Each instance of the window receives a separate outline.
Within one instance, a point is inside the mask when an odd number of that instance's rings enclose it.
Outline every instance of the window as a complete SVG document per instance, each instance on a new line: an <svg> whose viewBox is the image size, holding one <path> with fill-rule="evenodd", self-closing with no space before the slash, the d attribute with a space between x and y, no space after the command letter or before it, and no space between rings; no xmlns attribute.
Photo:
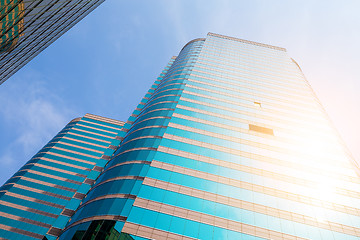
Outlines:
<svg viewBox="0 0 360 240"><path fill-rule="evenodd" d="M251 124L249 124L249 130L258 132L271 135L274 135L273 129L268 128L255 125Z"/></svg>

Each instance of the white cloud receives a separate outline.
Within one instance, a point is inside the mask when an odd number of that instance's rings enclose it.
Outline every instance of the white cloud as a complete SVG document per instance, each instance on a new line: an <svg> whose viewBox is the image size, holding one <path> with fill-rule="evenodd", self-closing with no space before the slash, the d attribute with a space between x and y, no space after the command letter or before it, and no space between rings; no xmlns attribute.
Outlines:
<svg viewBox="0 0 360 240"><path fill-rule="evenodd" d="M26 162L52 138L59 131L63 128L68 121L75 117L74 111L70 110L68 105L60 97L55 95L48 86L44 77L35 72L26 71L26 74L20 75L21 79L18 77L12 78L5 84L0 87L0 101L1 105L0 110L0 131L6 133L0 137L3 143L0 147L0 169L1 175L0 184L5 181Z"/></svg>

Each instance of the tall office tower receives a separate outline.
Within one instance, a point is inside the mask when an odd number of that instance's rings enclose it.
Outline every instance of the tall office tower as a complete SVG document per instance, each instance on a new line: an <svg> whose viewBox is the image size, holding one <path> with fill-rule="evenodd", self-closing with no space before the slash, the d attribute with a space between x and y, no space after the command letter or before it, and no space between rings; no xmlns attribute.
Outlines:
<svg viewBox="0 0 360 240"><path fill-rule="evenodd" d="M94 181L100 173L114 151L114 145L118 145L120 141L115 138L124 124L123 122L88 114L83 117L75 119L68 124L45 146L11 178L0 188L0 239L56 239L80 203Z"/></svg>
<svg viewBox="0 0 360 240"><path fill-rule="evenodd" d="M88 239L242 239L246 240L271 239L353 240L360 239L360 187L359 168L341 141L299 67L283 48L210 33L206 39L196 39L185 45L178 57L173 58L126 123L118 136L124 139L72 217L59 239L83 240Z"/></svg>
<svg viewBox="0 0 360 240"><path fill-rule="evenodd" d="M0 36L0 84L1 84L28 62L73 26L105 0L0 0L0 17L1 21Z"/></svg>

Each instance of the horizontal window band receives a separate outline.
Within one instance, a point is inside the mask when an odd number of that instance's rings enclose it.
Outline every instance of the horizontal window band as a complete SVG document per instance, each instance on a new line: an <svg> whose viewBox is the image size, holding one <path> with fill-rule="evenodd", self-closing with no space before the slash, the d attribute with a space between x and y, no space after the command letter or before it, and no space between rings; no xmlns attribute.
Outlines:
<svg viewBox="0 0 360 240"><path fill-rule="evenodd" d="M169 73L167 75L163 80L157 87L154 92L154 94L158 92L157 91L162 90L162 89L171 85L182 85L185 83L181 80L187 79L186 78L182 72L183 68L176 70Z"/></svg>
<svg viewBox="0 0 360 240"><path fill-rule="evenodd" d="M66 152L72 153L74 154L83 156L95 159L99 158L98 157L93 155L83 153L76 151L70 150L68 149L55 146L53 146L49 148L54 149L60 150Z"/></svg>
<svg viewBox="0 0 360 240"><path fill-rule="evenodd" d="M206 224L242 233L266 239L281 240L286 239L290 239L305 240L304 238L296 237L292 235L287 234L274 231L267 229L246 224L214 216L177 207L157 202L144 199L137 197L133 205L134 206L170 215L189 220Z"/></svg>
<svg viewBox="0 0 360 240"><path fill-rule="evenodd" d="M297 83L297 80L301 80L302 74L296 69L294 67L289 58L285 62L282 58L279 62L279 58L273 55L271 57L268 53L264 54L259 54L255 52L251 52L251 54L243 49L239 49L233 50L233 48L229 48L225 49L226 53L219 53L224 50L224 49L215 45L209 45L210 49L207 48L202 51L198 59L198 62L207 62L214 63L223 67L228 67L235 66L240 69L240 73L251 75L258 78L265 78L270 79L275 81L278 80L285 79L283 84L292 84ZM254 65L254 60L256 61L256 65Z"/></svg>
<svg viewBox="0 0 360 240"><path fill-rule="evenodd" d="M104 117L100 116L87 113L87 115L86 113L84 117L83 119L82 117L82 121L86 120L84 118L88 118L92 119L97 121L104 122L116 125L123 126L125 122L117 120Z"/></svg>
<svg viewBox="0 0 360 240"><path fill-rule="evenodd" d="M133 122L133 125L127 130L130 131L135 125L136 127L136 124L141 122L142 121L136 122L138 119L143 117L147 115L148 114L156 112L164 111L168 111L171 112L175 110L176 109L170 108L158 108L160 109L155 109L138 116L135 122ZM144 121L142 120L147 120L155 117L150 117L148 118L141 120ZM165 117L160 115L161 116L155 116L158 117Z"/></svg>
<svg viewBox="0 0 360 240"><path fill-rule="evenodd" d="M162 139L162 136L154 135L148 135L146 136L142 136L130 139L131 140L127 140L123 142L122 141L121 147L128 143L130 143L130 142L142 139Z"/></svg>
<svg viewBox="0 0 360 240"><path fill-rule="evenodd" d="M116 177L108 179L105 181L101 181L99 182L91 188L89 192L94 190L96 188L106 183L115 181L120 180L138 180L143 181L144 179L144 177L138 176L118 176L120 177Z"/></svg>
<svg viewBox="0 0 360 240"><path fill-rule="evenodd" d="M293 81L286 81L287 79L289 76L294 77L294 75L299 78L299 82L301 82L303 75L296 72L289 72L283 69L277 69L271 66L262 65L260 68L268 73L272 75L279 73L281 74L280 78L285 81L277 81L271 77L262 78L264 83L267 83L273 87L279 90L283 90L294 89L294 87L307 94L308 94L308 86L305 85L299 86L299 84ZM204 57L202 56L198 58L197 67L204 66L204 65L209 66L213 66L214 71L218 69L221 71L228 70L231 72L247 74L246 79L252 79L247 81L251 83L254 82L250 80L260 80L254 77L249 75L248 72L241 70L245 67L254 67L254 65L245 60L241 62L237 61L226 62L225 64L218 58L214 56L212 57ZM257 85L267 86L260 83ZM285 87L281 89L279 86ZM286 73L285 77L284 73ZM270 81L273 79L274 81Z"/></svg>
<svg viewBox="0 0 360 240"><path fill-rule="evenodd" d="M85 130L78 128L75 126L68 132L71 133L72 133L72 130L75 130L81 132L87 133L89 134L98 136L106 138L106 139L108 139L103 141L107 141L113 138L112 136L105 135L97 133L90 131ZM83 137L87 137L86 135Z"/></svg>
<svg viewBox="0 0 360 240"><path fill-rule="evenodd" d="M59 194L57 194L50 192L26 186L18 184L15 184L11 187L13 187L29 191L45 195L61 199L69 201L70 199L71 201L71 197L67 197Z"/></svg>
<svg viewBox="0 0 360 240"><path fill-rule="evenodd" d="M123 165L132 164L145 164L150 165L151 163L151 161L137 160L131 160L129 161L121 162L117 164L113 165L110 167L105 169L102 173L103 174L110 170L111 169L112 169L119 166Z"/></svg>
<svg viewBox="0 0 360 240"><path fill-rule="evenodd" d="M197 68L207 72L209 70L218 73L224 73L231 78L237 78L245 83L251 84L259 86L269 87L272 89L276 90L293 92L297 94L300 92L305 94L309 96L313 96L308 92L309 88L304 82L301 75L295 75L297 82L291 81L285 81L290 78L295 76L293 73L288 76L284 76L283 71L280 72L283 74L283 76L278 76L277 75L278 79L274 78L274 74L277 72L272 70L274 69L269 69L265 74L270 76L264 77L260 75L261 81L259 78L260 68L251 72L244 70L244 62L241 62L241 64L235 64L237 65L227 63L225 64L215 61L215 58L202 58L197 61L196 69ZM258 83L251 80L260 81L264 82L262 83ZM299 92L293 91L298 88ZM246 79L251 79L250 81ZM264 85L263 83L268 83ZM255 77L258 76L258 79ZM241 79L245 78L246 80ZM282 88L278 86L284 87Z"/></svg>
<svg viewBox="0 0 360 240"><path fill-rule="evenodd" d="M150 100L149 105L146 105L141 111L138 115L141 115L142 113L143 112L150 108L155 106L159 104L167 103L171 103L176 104L179 102L177 101L164 101L152 103Z"/></svg>
<svg viewBox="0 0 360 240"><path fill-rule="evenodd" d="M205 136L212 137L236 143L240 143L246 145L262 148L281 153L288 154L289 152L290 151L285 148L279 147L268 144L261 143L254 141L249 140L240 138L241 137L234 137L223 134L216 133L205 130L202 130L195 128L170 122L168 125L169 128L173 128L193 133L200 134ZM244 130L246 131L241 131L242 133L251 135L248 130ZM302 155L299 153L294 151L293 153L298 155L298 156ZM166 132L163 137L167 136Z"/></svg>
<svg viewBox="0 0 360 240"><path fill-rule="evenodd" d="M257 192L268 195L289 200L319 207L324 207L329 209L343 212L349 214L360 216L360 209L349 207L327 201L320 201L317 199L306 196L301 196L298 194L292 193L274 188L267 187L255 184L242 181L220 176L199 171L174 165L153 160L151 166L161 169L186 175L206 180L223 184L252 191Z"/></svg>
<svg viewBox="0 0 360 240"><path fill-rule="evenodd" d="M258 101L259 98L255 97L249 98L244 97L240 95L232 94L223 91L215 90L209 88L196 86L191 84L191 79L189 79L189 82L183 92L188 93L190 92L192 94L197 92L195 91L189 91L189 88L215 94L221 95L226 97L230 97L235 100L240 99L238 100L249 101ZM293 105L282 102L279 102L279 101L275 103L270 101L266 101L266 105L279 109L290 111L295 114L299 114L299 111L294 111ZM305 116L310 116L314 115L319 116L319 112L312 111L311 109L301 109L301 113L305 113L307 115ZM283 114L284 114L282 110L281 112ZM211 94L208 95L211 96ZM279 111L281 110L276 110Z"/></svg>
<svg viewBox="0 0 360 240"><path fill-rule="evenodd" d="M49 151L46 151L43 153L59 157L64 158L75 161L75 162L79 162L91 165L95 165L95 162L88 161L77 158L76 158L69 156L68 156L61 154Z"/></svg>
<svg viewBox="0 0 360 240"><path fill-rule="evenodd" d="M279 146L275 146L271 144L267 144L250 140L245 139L238 137L233 137L225 134L221 134L212 132L205 130L200 130L197 128L187 127L187 126L169 122L168 126L170 131L172 128L197 134L200 134L204 136L216 138L222 140L244 145L249 146L265 149L270 151L277 152L283 154L293 154L299 157L304 157L304 159L308 158L308 155L304 154L296 149L287 149ZM326 163L342 166L336 161L331 161L334 159L326 159ZM191 139L191 137L179 137L187 143L186 139L190 139L199 142L201 142L197 140ZM179 136L165 133L163 136L165 138L169 138L165 136L173 136L176 138ZM250 130L246 130L241 133L252 135L249 131ZM215 146L222 147L222 146L214 144ZM209 144L208 143L204 141L205 144ZM274 142L278 139L276 138ZM281 143L280 141L276 143ZM360 179L356 180L359 181Z"/></svg>
<svg viewBox="0 0 360 240"><path fill-rule="evenodd" d="M117 133L116 131L112 131L106 130L99 128L98 128L91 126L83 124L82 125L82 121L76 124L76 128L77 127L79 126L95 130L102 132L111 134L112 135Z"/></svg>
<svg viewBox="0 0 360 240"><path fill-rule="evenodd" d="M277 85L271 84L266 85L259 83L251 81L244 79L249 79L249 77L245 75L240 75L235 73L235 74L231 73L232 76L223 76L219 79L215 77L211 80L234 86L240 87L244 89L248 88L249 85L253 86L255 91L260 92L264 92L277 93L277 94L290 97L290 94L295 98L306 101L313 100L314 96L311 94L309 94L309 88L305 92L302 88L298 91L294 91L294 89L298 89L300 87L297 85L290 89L286 89L277 87ZM202 64L195 67L194 72L206 73L210 75L222 73L224 72L218 69L213 69L206 67ZM228 81L220 80L224 78L235 80L233 81ZM265 87L263 88L259 87L260 86ZM264 89L265 88L269 90L268 91ZM238 83L234 82L235 81L239 82Z"/></svg>
<svg viewBox="0 0 360 240"><path fill-rule="evenodd" d="M6 230L7 231L12 232L26 236L35 238L39 239L43 239L43 235L38 234L33 232L31 232L17 228L1 224L0 225L0 229Z"/></svg>
<svg viewBox="0 0 360 240"><path fill-rule="evenodd" d="M136 197L136 195L128 194L107 194L107 195L96 197L98 198L90 199L90 200L85 202L79 206L79 208L75 211L78 211L89 204L90 204L97 201L105 199L109 199L120 198L133 199L133 201Z"/></svg>
<svg viewBox="0 0 360 240"><path fill-rule="evenodd" d="M217 145L199 141L187 138L179 137L175 135L165 134L163 136L164 139L168 139L174 141L183 142L181 143L191 144L196 146L210 149L218 151L237 155L242 155L243 151L237 149L225 147ZM360 199L360 192L343 188L336 187L338 188L335 189L335 193L341 195ZM300 179L295 183L311 188L312 188L316 187L316 183L318 182L311 181L309 180L307 181ZM252 156L252 154L248 152L248 155Z"/></svg>
<svg viewBox="0 0 360 240"><path fill-rule="evenodd" d="M106 148L107 147L102 147L103 149L101 151L86 147L81 146L74 144L68 143L63 141L59 141L53 146L51 147L60 147L60 148L68 146L75 148L77 152L78 151L85 150L89 152L91 152L92 155L96 156L96 153L101 153L99 154L103 153ZM61 145L65 145L66 146L61 146ZM75 150L73 150L71 151L75 151Z"/></svg>
<svg viewBox="0 0 360 240"><path fill-rule="evenodd" d="M160 95L157 97L151 99L145 104L151 103L151 102L161 98L173 97L176 98L174 97L179 97L182 95L178 94L168 94L164 95Z"/></svg>
<svg viewBox="0 0 360 240"><path fill-rule="evenodd" d="M261 99L267 99L263 101L270 102L272 101L280 104L280 106L285 105L296 106L297 110L301 108L301 112L302 111L312 112L308 110L310 109L314 109L316 101L308 101L307 103L299 101L291 101L287 99L293 99L291 98L277 98L270 95L266 95L256 94L250 91L239 90L234 88L227 87L199 80L191 79L189 78L188 84L185 86L196 86L196 84L203 86L201 87L207 89L207 86L211 88L216 88L219 93L238 96L237 97L237 98L242 97L238 95L245 94L246 94L250 96L255 100L260 98ZM225 92L227 91L231 91L231 93ZM249 97L248 100L250 100Z"/></svg>
<svg viewBox="0 0 360 240"><path fill-rule="evenodd" d="M152 125L148 126L145 126L134 130L127 134L126 137L127 137L136 132L139 131L146 129L157 128L161 128L166 129L166 126L160 125ZM145 119L148 120L150 119Z"/></svg>
<svg viewBox="0 0 360 240"><path fill-rule="evenodd" d="M159 109L154 109L144 113L145 112L142 112L139 114L137 118L138 118L142 117L154 112L161 111L173 111L176 109L172 108L157 108ZM134 121L135 123L137 119Z"/></svg>
<svg viewBox="0 0 360 240"><path fill-rule="evenodd" d="M81 143L92 146L97 147L104 149L106 149L106 146L102 145L100 145L87 141L80 140L75 138L68 137L68 135L61 137L61 139L65 139L80 143ZM98 150L94 150L91 148L81 147L83 146L68 143L64 143L66 142L60 140L60 141L57 142L63 144L80 148L88 150L98 152L102 152Z"/></svg>
<svg viewBox="0 0 360 240"><path fill-rule="evenodd" d="M31 165L39 167L46 169L52 170L58 172L64 173L70 175L79 177L84 178L88 175L86 175L70 171L55 167L51 167L51 166L36 162L37 163L30 163L23 165L25 166L29 166ZM74 182L76 182L75 179Z"/></svg>
<svg viewBox="0 0 360 240"><path fill-rule="evenodd" d="M225 54L230 53L238 57L239 51L243 55L248 56L250 52L252 57L255 56L258 58L264 56L271 58L272 62L267 59L271 64L276 58L282 62L285 61L281 57L285 55L287 50L283 48L271 45L260 43L222 35L213 33L208 33L207 39L202 49L219 49L223 50ZM225 40L228 44L224 45ZM232 41L226 41L230 39Z"/></svg>
<svg viewBox="0 0 360 240"><path fill-rule="evenodd" d="M127 217L116 215L99 215L101 216L97 216L85 218L75 222L65 228L63 232L64 232L73 227L82 223L89 222L89 221L104 220L109 220L120 221L125 222L127 219Z"/></svg>
<svg viewBox="0 0 360 240"><path fill-rule="evenodd" d="M162 138L182 142L188 144L192 144L199 147L209 148L210 149L227 153L238 155L244 155L248 156L254 154L255 156L266 157L269 155L262 153L262 155L257 154L243 151L236 148L232 148L230 147L217 145L215 144L183 137L180 137L176 135L164 133ZM291 152L290 151L286 152L286 149L278 148L269 148L265 145L258 144L258 146L254 145L257 143L248 140L244 140L240 142L249 146L262 148L268 152L271 151L271 153L279 153L283 155L277 159L269 157L267 158L280 162L286 162L284 156L288 157ZM334 159L316 157L319 162L326 164L326 163L331 164L340 168L349 169L353 169L349 161L347 164L341 163L343 162L334 161ZM295 151L291 154L298 154L293 158L300 160L309 158L309 156ZM294 163L294 161L288 161L284 164L290 164ZM308 165L302 164L298 164L301 166L313 167Z"/></svg>
<svg viewBox="0 0 360 240"><path fill-rule="evenodd" d="M249 52L248 49L240 48L234 48L229 46L224 49L223 47L220 47L216 44L210 44L205 48L203 49L198 59L202 60L217 60L222 61L219 65L224 65L236 63L237 65L242 64L248 68L250 67L246 63L256 61L258 68L263 69L264 65L270 67L276 68L275 72L279 68L288 73L290 73L289 75L296 78L301 77L298 71L294 71L294 69L290 61L282 59L279 59L279 57L268 52L261 53L253 51ZM278 79L282 78L278 76L272 76L274 77L267 76L267 78ZM287 79L287 83L295 83L294 79ZM266 77L260 73L253 75L260 77ZM239 57L241 58L239 62Z"/></svg>
<svg viewBox="0 0 360 240"><path fill-rule="evenodd" d="M243 165L232 162L225 161L218 159L203 156L183 151L176 149L159 146L158 151L161 152L185 158L189 158L193 160L212 164L229 168L241 171L272 178L282 180L288 176L281 174L276 172L272 172ZM252 159L259 161L266 162L291 168L292 167L299 169L305 172L309 169L305 166L299 166L288 163L281 164L278 162L268 161L271 159L263 158L256 158L251 155ZM311 174L321 173L320 169L313 169ZM323 176L330 177L335 176L329 173ZM358 212L355 209L350 211L350 213ZM243 157L249 158L250 156L246 157L245 155L241 156ZM341 179L345 181L350 181L345 179ZM277 176L272 176L272 173L275 175ZM360 215L360 208L359 210L359 217Z"/></svg>
<svg viewBox="0 0 360 240"><path fill-rule="evenodd" d="M177 82L173 83L170 81L175 80L184 79L182 78L173 78L169 81L163 82L163 84L158 86L158 87L155 92L154 90L153 96L154 95L155 96L159 95L157 94L159 91L160 93L163 88L168 87L172 85L174 85L174 89L175 88L179 90L182 90L181 86L183 86L186 84L183 82ZM177 87L177 85L180 85L180 87ZM176 77L174 76L176 75L172 76L172 77ZM150 100L149 102L151 102ZM179 75L180 77L180 74Z"/></svg>
<svg viewBox="0 0 360 240"><path fill-rule="evenodd" d="M62 205L51 202L45 201L40 199L34 198L19 194L10 192L5 192L5 196L6 195L20 199L21 199L29 201L34 202L48 206L54 207L55 208L62 209L65 207Z"/></svg>
<svg viewBox="0 0 360 240"><path fill-rule="evenodd" d="M72 188L66 187L61 185L49 183L47 182L35 179L22 176L21 175L20 179L31 182L39 184L46 186L47 186L59 189L71 192L76 192L77 190Z"/></svg>
<svg viewBox="0 0 360 240"><path fill-rule="evenodd" d="M165 147L158 147L158 151L178 156L192 159L195 161L199 161L223 167L232 169L238 171L256 175L273 179L290 183L304 186L309 187L313 187L317 183L311 180L299 178L289 175L283 173L279 173L258 168L248 166L232 162L225 161L218 159L214 159L206 157L199 155L194 158L191 157L191 152L190 154L186 152L180 150L169 148L165 149Z"/></svg>
<svg viewBox="0 0 360 240"><path fill-rule="evenodd" d="M88 145L97 147L102 148L106 148L110 142L111 141L102 141L99 137L98 139L94 138L87 137L86 135L82 135L73 133L66 132L66 133L59 135L59 134L52 139L48 144L55 143L53 144L60 143L66 142L62 140L64 139L69 140L80 144L78 145L74 144L77 146L81 146L81 143ZM105 143L105 145L103 144L100 143ZM82 139L84 140L79 140ZM92 140L94 141L89 141Z"/></svg>
<svg viewBox="0 0 360 240"><path fill-rule="evenodd" d="M63 161L61 161L55 160L47 157L43 157L44 156L40 157L35 157L31 159L38 159L46 161L51 162L58 164L65 165L63 166L68 166L74 168L86 171L91 171L91 169L89 168L84 167L73 164L67 163Z"/></svg>
<svg viewBox="0 0 360 240"><path fill-rule="evenodd" d="M59 180L66 182L73 183L77 185L81 185L82 183L83 182L76 181L69 179L61 177L55 175L49 174L42 172L29 169L23 169L25 170L20 170L17 172L27 172L39 175L46 177L47 177Z"/></svg>
<svg viewBox="0 0 360 240"><path fill-rule="evenodd" d="M116 155L112 156L112 159L125 153L133 151L137 151L141 150L139 151L143 150L156 151L157 149L158 148L148 147L140 147L138 148L134 148L124 151L121 152Z"/></svg>
<svg viewBox="0 0 360 240"><path fill-rule="evenodd" d="M107 141L102 139L96 138L91 137L86 135L81 135L70 131L65 134L67 135L72 135L85 138L97 141L102 142L109 144L111 143L111 141ZM100 144L99 146L101 146Z"/></svg>
<svg viewBox="0 0 360 240"><path fill-rule="evenodd" d="M39 226L45 228L50 228L51 226L52 225L41 222L26 218L22 217L7 213L3 212L0 212L0 215L3 217L18 221L30 224L37 226Z"/></svg>
<svg viewBox="0 0 360 240"><path fill-rule="evenodd" d="M281 51L286 52L286 49L284 48L279 47L267 44L260 43L252 41L242 39L238 38L232 37L227 36L214 33L208 33L208 36L212 37L225 39L241 43L243 43L258 46L272 49ZM222 41L221 39L220 41Z"/></svg>
<svg viewBox="0 0 360 240"><path fill-rule="evenodd" d="M230 113L228 116L231 116L231 113L239 114L247 116L258 119L262 119L270 121L277 127L283 127L284 123L286 124L286 127L293 126L292 130L305 126L311 128L316 128L322 133L326 133L330 130L329 127L319 127L319 123L324 123L325 119L320 121L316 121L314 126L314 121L299 121L294 118L282 118L282 116L272 117L261 112L258 113L249 111L236 109L220 105L194 100L189 98L181 97L180 100L183 101L192 103L212 108L215 112L218 108L222 111L226 111ZM183 106L187 103L180 102L179 105ZM288 133L290 131L286 128L285 128ZM241 120L244 121L251 121L249 120ZM205 109L201 111L206 111Z"/></svg>
<svg viewBox="0 0 360 240"><path fill-rule="evenodd" d="M196 113L198 113L215 117L221 119L230 120L228 121L238 122L244 124L248 123L250 121L245 121L241 119L234 117L230 115L225 115L214 112L210 112L205 110L202 110L191 107L184 106L180 104L178 104L177 107L179 109ZM297 132L293 130L287 129L289 128L284 128L275 122L273 123L280 126L275 126L275 129L279 132L285 133L290 135L292 134L293 135L296 133L300 132L301 129ZM325 134L321 134L322 137L326 137L326 135ZM342 162L341 164L343 165L344 163Z"/></svg>
<svg viewBox="0 0 360 240"><path fill-rule="evenodd" d="M157 88L160 89L160 87L162 87L172 82L173 81L180 81L180 83L182 83L181 81L187 79L187 77L185 77L183 73L180 72L184 71L188 71L189 72L194 67L192 66L186 66L182 65L180 66L176 66L176 67L171 69L171 71L167 73L167 74L158 86Z"/></svg>
<svg viewBox="0 0 360 240"><path fill-rule="evenodd" d="M133 223L127 221L124 225L122 232L133 235L142 237L148 239L161 239L165 237L172 240L174 239L191 240L195 240L195 238L191 238L186 236L180 235L174 233L161 230Z"/></svg>
<svg viewBox="0 0 360 240"><path fill-rule="evenodd" d="M160 97L168 95L170 95L166 92L173 91L177 91L178 93L183 91L185 89L181 88L170 88L172 89L167 89L160 91L156 92L156 94L152 95L149 99L148 97L148 102L152 101L152 100L157 98ZM172 94L178 95L180 94L176 94L174 93Z"/></svg>
<svg viewBox="0 0 360 240"><path fill-rule="evenodd" d="M145 178L143 184L154 187L169 191L175 192L186 195L226 205L243 209L249 211L267 215L277 218L279 218L308 225L325 229L331 231L335 231L346 234L350 235L354 235L355 232L359 232L360 236L360 229L355 227L349 226L334 222L324 221L320 221L313 217L275 208L262 205L232 198L187 187L184 186L149 178Z"/></svg>
<svg viewBox="0 0 360 240"><path fill-rule="evenodd" d="M254 92L249 91L241 90L216 84L205 81L203 80L209 79L207 80L216 81L214 79L192 73L190 77L189 78L188 83L190 83L201 84L205 90L207 86L219 89L221 89L217 91L224 93L238 96L241 94L245 94L253 96L254 99L260 99L258 98L270 100L280 103L285 103L292 106L297 106L295 107L299 108L301 107L301 111L314 112L310 110L315 106L313 104L318 102L314 98L313 101L308 100L307 102L303 101L291 101L288 99L294 99L290 97L292 96L284 96L283 98L279 97L275 97L270 95L259 94L255 94ZM224 91L231 91L231 93L228 93ZM271 94L271 91L267 93ZM197 78L196 80L193 78Z"/></svg>
<svg viewBox="0 0 360 240"><path fill-rule="evenodd" d="M87 121L87 120L83 118L84 119L81 119L80 123L87 123L95 125L102 127L107 128L114 130L114 132L118 131L122 126L119 125L119 127L115 127L103 124L102 124L99 122L95 122ZM101 127L99 130L103 130ZM93 120L100 121L96 119L95 119ZM107 130L110 132L113 132L109 130ZM112 122L111 124L113 124ZM123 123L122 125L124 125ZM86 119L86 116L85 117Z"/></svg>
<svg viewBox="0 0 360 240"><path fill-rule="evenodd" d="M1 200L0 201L0 205L8 206L9 207L22 210L33 213L42 215L48 217L55 218L55 219L59 216L56 214L54 214L40 210L36 209L21 205L5 201Z"/></svg>
<svg viewBox="0 0 360 240"><path fill-rule="evenodd" d="M181 114L177 113L174 113L172 117L177 118L203 124L208 125L215 127L233 131L239 133L246 134L259 137L260 135L262 140L263 139L267 139L267 141L271 140L272 142L281 143L285 142L287 143L291 141L291 139L279 136L274 137L261 134L262 135L251 134L249 133L249 129L232 125L225 124L212 121L202 118L191 117L191 116ZM237 121L237 122L242 124L243 125L249 125L244 121ZM220 136L222 135L225 136L225 134L220 134L207 131L208 132ZM173 126L174 123L170 122L168 126L169 127ZM230 139L231 138L235 139L235 137L231 137L227 135ZM182 126L181 128L182 130L184 125L176 124ZM244 140L247 141L251 141L249 140ZM189 129L191 128L190 126Z"/></svg>
<svg viewBox="0 0 360 240"><path fill-rule="evenodd" d="M128 132L135 128L136 128L137 125L143 122L154 119L171 119L171 117L165 116L158 116L154 117L146 118L138 122L137 122L131 126L131 127L128 131ZM164 127L166 126L159 125L154 126L157 127ZM132 131L134 132L138 130L137 128L136 130ZM150 125L149 127L151 127Z"/></svg>
<svg viewBox="0 0 360 240"><path fill-rule="evenodd" d="M257 104L258 106L250 105L245 103L241 103L241 101L235 101L223 98L217 97L212 96L212 94L204 94L198 93L194 91L188 91L191 90L187 88L187 89L183 91L184 94L188 94L194 96L204 98L211 100L222 102L226 104L230 104L241 107L247 108L253 110L259 110L259 106L259 105L264 104L274 107L279 107L274 104L266 102L258 102L254 101L254 104ZM310 114L304 114L291 108L283 106L281 106L281 108L292 111L291 114L292 116L301 118L307 117L309 120L319 122L325 120L319 116L314 116L313 114L309 115ZM267 113L275 115L288 117L289 113L280 110L267 107L265 110L265 108L261 108L261 112L263 113ZM209 91L209 89L202 89L198 87L196 87L197 90L201 90L210 93L214 93L216 94L226 96L223 94L221 94L215 91ZM246 101L251 102L251 100L245 98L240 96L236 99L240 99Z"/></svg>

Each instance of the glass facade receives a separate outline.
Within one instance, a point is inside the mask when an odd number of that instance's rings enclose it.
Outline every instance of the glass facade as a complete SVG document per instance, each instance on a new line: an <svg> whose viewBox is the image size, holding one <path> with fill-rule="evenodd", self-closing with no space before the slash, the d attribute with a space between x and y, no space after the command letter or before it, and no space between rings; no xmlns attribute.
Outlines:
<svg viewBox="0 0 360 240"><path fill-rule="evenodd" d="M0 85L18 70L58 38L99 5L105 0L11 0L0 0L0 7L1 18L0 41Z"/></svg>
<svg viewBox="0 0 360 240"><path fill-rule="evenodd" d="M315 239L323 240L342 239L360 239L360 181L358 167L331 124L325 112L296 62L288 56L284 48L209 33L206 39L197 39L188 43L177 57L173 58L124 126L121 135L124 139L66 227L61 239L101 239L92 226L99 220L109 221L120 235L138 239Z"/></svg>
<svg viewBox="0 0 360 240"><path fill-rule="evenodd" d="M249 240L272 239L352 240L360 239L360 186L359 167L341 140L296 62L288 56L283 48L210 33L205 38L195 39L184 46L177 57L172 58L128 120L116 134L114 142L107 149L108 153L99 170L83 193L76 206L66 207L72 211L61 226L43 221L56 229L59 240L116 239L240 239ZM61 198L55 204L61 204Z"/></svg>
<svg viewBox="0 0 360 240"><path fill-rule="evenodd" d="M56 239L69 220L113 153L120 141L117 137L124 123L90 114L86 114L84 117L75 119L68 124L46 145L11 178L0 188L0 239Z"/></svg>

